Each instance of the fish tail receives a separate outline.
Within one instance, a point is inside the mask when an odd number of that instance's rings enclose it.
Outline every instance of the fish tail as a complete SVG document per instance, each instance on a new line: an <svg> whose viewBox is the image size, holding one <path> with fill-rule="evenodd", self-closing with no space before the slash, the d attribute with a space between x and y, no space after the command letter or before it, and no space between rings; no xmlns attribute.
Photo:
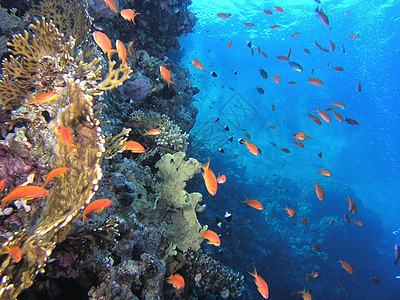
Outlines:
<svg viewBox="0 0 400 300"><path fill-rule="evenodd" d="M111 50L107 52L108 58L110 62L113 55L118 53L118 51L116 50L111 49Z"/></svg>
<svg viewBox="0 0 400 300"><path fill-rule="evenodd" d="M201 167L205 170L209 169L210 161L210 156L208 159L208 162L204 164L201 164Z"/></svg>
<svg viewBox="0 0 400 300"><path fill-rule="evenodd" d="M71 149L77 149L77 147L75 145L71 144L69 144L68 147L68 152L71 152Z"/></svg>

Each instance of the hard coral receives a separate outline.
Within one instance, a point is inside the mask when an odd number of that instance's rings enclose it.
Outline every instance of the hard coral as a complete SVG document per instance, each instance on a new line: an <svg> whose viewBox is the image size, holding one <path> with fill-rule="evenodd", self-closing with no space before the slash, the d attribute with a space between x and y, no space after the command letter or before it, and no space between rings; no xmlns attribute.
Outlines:
<svg viewBox="0 0 400 300"><path fill-rule="evenodd" d="M122 99L127 100L132 99L130 100L136 101L134 100L140 101L144 100L151 90L152 88L152 83L150 79L144 76L141 76L143 77L133 80L135 81L130 81L126 82L122 88L122 96L121 94Z"/></svg>

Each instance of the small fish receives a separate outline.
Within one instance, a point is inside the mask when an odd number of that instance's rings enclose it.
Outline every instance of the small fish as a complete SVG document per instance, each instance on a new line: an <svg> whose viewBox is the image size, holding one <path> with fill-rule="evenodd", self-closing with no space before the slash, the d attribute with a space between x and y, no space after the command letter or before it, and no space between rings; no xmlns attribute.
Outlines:
<svg viewBox="0 0 400 300"><path fill-rule="evenodd" d="M318 19L320 19L320 21L321 21L323 25L328 26L329 26L329 20L325 13L317 7L315 10L315 11L317 14Z"/></svg>
<svg viewBox="0 0 400 300"><path fill-rule="evenodd" d="M321 111L318 107L316 112L318 112L319 116L325 121L329 123L331 122L331 118L330 117L326 112L322 111Z"/></svg>
<svg viewBox="0 0 400 300"><path fill-rule="evenodd" d="M376 283L380 283L380 279L375 277L373 277L370 279Z"/></svg>
<svg viewBox="0 0 400 300"><path fill-rule="evenodd" d="M331 104L336 106L342 109L346 108L345 107L345 104L344 104L341 102L331 102Z"/></svg>
<svg viewBox="0 0 400 300"><path fill-rule="evenodd" d="M311 277L313 277L315 279L316 278L320 275L318 274L320 273L312 271L311 275L310 273Z"/></svg>
<svg viewBox="0 0 400 300"><path fill-rule="evenodd" d="M324 193L322 189L319 185L319 181L316 185L315 183L315 188L316 186L315 190L317 197L320 201L324 201Z"/></svg>
<svg viewBox="0 0 400 300"><path fill-rule="evenodd" d="M318 157L322 158L323 153L321 152L320 152L316 155L318 155Z"/></svg>
<svg viewBox="0 0 400 300"><path fill-rule="evenodd" d="M234 139L232 135L229 139L230 142L233 142L233 138Z"/></svg>
<svg viewBox="0 0 400 300"><path fill-rule="evenodd" d="M321 252L322 251L320 247L321 246L319 246L316 244L312 243L313 246L317 252Z"/></svg>
<svg viewBox="0 0 400 300"><path fill-rule="evenodd" d="M293 137L298 140L305 140L306 136L304 132L302 130L302 132L295 134L293 134Z"/></svg>
<svg viewBox="0 0 400 300"><path fill-rule="evenodd" d="M291 61L289 61L290 67L294 70L298 72L303 72L303 69L301 65L295 62Z"/></svg>
<svg viewBox="0 0 400 300"><path fill-rule="evenodd" d="M347 292L347 290L345 286L341 283L339 283L339 287L345 292Z"/></svg>
<svg viewBox="0 0 400 300"><path fill-rule="evenodd" d="M268 127L274 130L278 129L277 128L276 126L271 125L269 126Z"/></svg>
<svg viewBox="0 0 400 300"><path fill-rule="evenodd" d="M4 179L0 181L0 195L9 184L8 181L10 180Z"/></svg>
<svg viewBox="0 0 400 300"><path fill-rule="evenodd" d="M257 86L257 90L259 94L260 93L262 96L265 92L263 88L262 90L262 88Z"/></svg>
<svg viewBox="0 0 400 300"><path fill-rule="evenodd" d="M218 13L217 16L222 19L229 19L231 16L231 14L222 13Z"/></svg>
<svg viewBox="0 0 400 300"><path fill-rule="evenodd" d="M265 52L261 52L261 55L266 58L268 57L266 53Z"/></svg>
<svg viewBox="0 0 400 300"><path fill-rule="evenodd" d="M314 72L314 69L312 67L310 73L311 74L315 73Z"/></svg>
<svg viewBox="0 0 400 300"><path fill-rule="evenodd" d="M286 210L288 214L289 218L293 218L295 216L296 212L292 209L288 208L288 206L285 206L287 207L282 210Z"/></svg>
<svg viewBox="0 0 400 300"><path fill-rule="evenodd" d="M310 50L309 50L306 48L304 48L303 51L308 54L311 54Z"/></svg>
<svg viewBox="0 0 400 300"><path fill-rule="evenodd" d="M204 239L206 239L208 240L207 244L211 244L218 247L218 246L222 245L221 244L219 236L213 231L211 230L207 230L200 233L203 235Z"/></svg>
<svg viewBox="0 0 400 300"><path fill-rule="evenodd" d="M301 223L302 221L302 224L307 225L308 222L306 216L302 219Z"/></svg>
<svg viewBox="0 0 400 300"><path fill-rule="evenodd" d="M239 158L239 155L234 155L233 158Z"/></svg>
<svg viewBox="0 0 400 300"><path fill-rule="evenodd" d="M332 69L332 70L339 71L340 72L344 70L342 67L338 66L333 68Z"/></svg>
<svg viewBox="0 0 400 300"><path fill-rule="evenodd" d="M333 111L333 113L335 117L339 122L343 122L343 118L340 114L335 111Z"/></svg>
<svg viewBox="0 0 400 300"><path fill-rule="evenodd" d="M272 104L271 107L272 107L272 111L275 111L275 105Z"/></svg>
<svg viewBox="0 0 400 300"><path fill-rule="evenodd" d="M249 206L254 208L258 210L262 210L264 209L262 204L257 200L253 199L248 199L245 194L244 196L246 199L247 200L241 202L243 203L247 203L248 205Z"/></svg>
<svg viewBox="0 0 400 300"><path fill-rule="evenodd" d="M118 12L116 5L113 0L104 0L107 6L117 14L118 14L119 10Z"/></svg>
<svg viewBox="0 0 400 300"><path fill-rule="evenodd" d="M247 41L247 46L250 48L252 48L252 44L250 40L248 43Z"/></svg>
<svg viewBox="0 0 400 300"><path fill-rule="evenodd" d="M60 141L63 146L67 145L68 146L68 150L70 153L71 149L76 149L76 147L77 146L73 145L73 138L71 133L68 128L65 127L61 125L55 125L55 132L57 139L58 137Z"/></svg>
<svg viewBox="0 0 400 300"><path fill-rule="evenodd" d="M212 73L211 71L211 76L214 77L218 77L217 73L213 71Z"/></svg>
<svg viewBox="0 0 400 300"><path fill-rule="evenodd" d="M358 126L359 124L356 120L352 119L346 117L345 121L349 124L354 126Z"/></svg>
<svg viewBox="0 0 400 300"><path fill-rule="evenodd" d="M208 192L213 196L215 196L217 192L218 186L217 178L216 177L213 171L209 168L210 162L210 158L209 158L207 163L203 165L202 163L201 168L202 166L203 171L202 175L205 182L206 187Z"/></svg>
<svg viewBox="0 0 400 300"><path fill-rule="evenodd" d="M199 60L195 59L193 59L192 62L193 66L197 68L198 69L202 70L204 73L204 68L200 62Z"/></svg>
<svg viewBox="0 0 400 300"><path fill-rule="evenodd" d="M397 265L400 258L400 248L398 244L395 244L393 251L394 253L394 265Z"/></svg>
<svg viewBox="0 0 400 300"><path fill-rule="evenodd" d="M281 82L281 77L280 76L276 76L274 73L273 77L273 81L278 84Z"/></svg>
<svg viewBox="0 0 400 300"><path fill-rule="evenodd" d="M354 220L354 223L359 226L362 227L364 226L364 223L360 221L356 220Z"/></svg>
<svg viewBox="0 0 400 300"><path fill-rule="evenodd" d="M288 84L293 85L297 84L297 82L295 81L289 81Z"/></svg>
<svg viewBox="0 0 400 300"><path fill-rule="evenodd" d="M330 220L329 225L332 226L334 224L335 220L331 219L333 220Z"/></svg>
<svg viewBox="0 0 400 300"><path fill-rule="evenodd" d="M268 74L267 73L264 69L260 68L260 74L262 78L267 79L268 78Z"/></svg>
<svg viewBox="0 0 400 300"><path fill-rule="evenodd" d="M271 10L264 10L264 13L268 15L272 15L273 14Z"/></svg>
<svg viewBox="0 0 400 300"><path fill-rule="evenodd" d="M285 148L281 149L281 150L286 153L290 153L290 150L286 148Z"/></svg>
<svg viewBox="0 0 400 300"><path fill-rule="evenodd" d="M230 131L229 127L227 126L225 126L224 129L226 131Z"/></svg>
<svg viewBox="0 0 400 300"><path fill-rule="evenodd" d="M323 83L320 79L316 78L308 78L307 82L308 82L313 85L318 86L322 86L323 84Z"/></svg>
<svg viewBox="0 0 400 300"><path fill-rule="evenodd" d="M169 70L163 66L160 66L160 73L162 77L166 82L167 80L168 88L169 88L170 83L176 84L173 82L172 82L171 78L171 74Z"/></svg>
<svg viewBox="0 0 400 300"><path fill-rule="evenodd" d="M285 12L282 7L278 6L276 6L274 7L275 11L282 13L284 13Z"/></svg>
<svg viewBox="0 0 400 300"><path fill-rule="evenodd" d="M234 75L237 75L238 73L237 69L234 73Z"/></svg>
<svg viewBox="0 0 400 300"><path fill-rule="evenodd" d="M185 287L185 283L184 279L180 274L176 273L170 276L166 279L168 283L172 284L172 285L175 289L179 290Z"/></svg>
<svg viewBox="0 0 400 300"><path fill-rule="evenodd" d="M221 119L218 118L217 117L214 121L215 122L217 122Z"/></svg>
<svg viewBox="0 0 400 300"><path fill-rule="evenodd" d="M330 171L326 169L323 169L319 171L315 174L320 174L324 176L327 176L328 177L332 175Z"/></svg>
<svg viewBox="0 0 400 300"><path fill-rule="evenodd" d="M31 199L44 197L48 196L49 192L45 189L41 187L37 186L30 185L27 185L23 186L19 186L10 191L10 192L1 200L2 206L3 211L7 202L15 200L20 198L24 198Z"/></svg>
<svg viewBox="0 0 400 300"><path fill-rule="evenodd" d="M300 291L296 294L302 296L303 300L311 300L312 298L310 294L308 293L310 292L306 292L305 289L304 287L303 291Z"/></svg>
<svg viewBox="0 0 400 300"><path fill-rule="evenodd" d="M161 130L159 129L152 129L148 131L143 135L157 135L161 134Z"/></svg>
<svg viewBox="0 0 400 300"><path fill-rule="evenodd" d="M244 23L245 26L249 27L253 27L256 25L253 23Z"/></svg>
<svg viewBox="0 0 400 300"><path fill-rule="evenodd" d="M133 55L133 51L134 43L132 40L128 45L128 55L131 56Z"/></svg>
<svg viewBox="0 0 400 300"><path fill-rule="evenodd" d="M251 48L251 53L253 57L254 55L254 50L255 49Z"/></svg>
<svg viewBox="0 0 400 300"><path fill-rule="evenodd" d="M256 268L254 266L254 273L250 273L250 272L248 273L256 279L254 281L260 294L261 294L264 299L268 299L269 297L269 289L267 284L263 278L257 274Z"/></svg>
<svg viewBox="0 0 400 300"><path fill-rule="evenodd" d="M145 148L139 143L134 141L125 141L123 145L125 148L125 150L129 150L134 153L143 153L145 152Z"/></svg>
<svg viewBox="0 0 400 300"><path fill-rule="evenodd" d="M325 52L329 52L329 50L325 48L320 49Z"/></svg>
<svg viewBox="0 0 400 300"><path fill-rule="evenodd" d="M353 268L346 262L345 262L341 259L342 260L338 261L347 272L352 275L354 274Z"/></svg>
<svg viewBox="0 0 400 300"><path fill-rule="evenodd" d="M297 140L294 144L301 148L304 148L304 144L303 144L299 141Z"/></svg>
<svg viewBox="0 0 400 300"><path fill-rule="evenodd" d="M347 224L351 223L350 222L350 220L348 215L347 212L344 216L344 219Z"/></svg>
<svg viewBox="0 0 400 300"><path fill-rule="evenodd" d="M345 53L346 52L344 47L342 43L341 45L341 49L342 53Z"/></svg>
<svg viewBox="0 0 400 300"><path fill-rule="evenodd" d="M14 262L17 263L21 261L22 257L22 255L20 247L16 246L9 247L5 246L6 247L3 247L0 253L0 255L6 254L10 254L11 257Z"/></svg>
<svg viewBox="0 0 400 300"><path fill-rule="evenodd" d="M349 11L346 11L345 14L347 17L349 15Z"/></svg>
<svg viewBox="0 0 400 300"><path fill-rule="evenodd" d="M71 170L67 167L60 167L62 168L58 168L51 171L47 174L45 181L42 186L43 189L53 178L54 178L62 175Z"/></svg>
<svg viewBox="0 0 400 300"><path fill-rule="evenodd" d="M349 38L353 38L351 39L358 38L361 36L359 34L352 34L347 37Z"/></svg>
<svg viewBox="0 0 400 300"><path fill-rule="evenodd" d="M52 92L45 93L40 95L35 98L33 98L31 102L27 103L28 105L33 104L41 104L48 103L54 100L58 97L58 93L54 91L50 91Z"/></svg>
<svg viewBox="0 0 400 300"><path fill-rule="evenodd" d="M141 13L136 13L134 10L130 9L124 9L123 11L122 9L120 13L123 18L128 21L132 21L132 23L136 25L135 21L135 17Z"/></svg>
<svg viewBox="0 0 400 300"><path fill-rule="evenodd" d="M109 199L98 199L88 204L83 213L83 223L85 223L86 217L87 214L93 211L97 212L101 212L105 209L103 208L109 207L112 203L113 202Z"/></svg>
<svg viewBox="0 0 400 300"><path fill-rule="evenodd" d="M249 140L251 140L251 137L249 133L246 133L246 138Z"/></svg>
<svg viewBox="0 0 400 300"><path fill-rule="evenodd" d="M256 156L260 155L259 154L259 149L254 143L250 142L245 139L243 142L243 144L245 144L250 153L251 153Z"/></svg>
<svg viewBox="0 0 400 300"><path fill-rule="evenodd" d="M109 60L111 60L112 55L118 51L112 49L111 41L110 40L107 35L99 31L94 31L93 33L93 37L95 42L101 49L105 54L107 54Z"/></svg>
<svg viewBox="0 0 400 300"><path fill-rule="evenodd" d="M218 148L218 150L220 153L224 153L224 149L222 148Z"/></svg>
<svg viewBox="0 0 400 300"><path fill-rule="evenodd" d="M260 46L257 46L257 51L259 55L261 53L261 49Z"/></svg>
<svg viewBox="0 0 400 300"><path fill-rule="evenodd" d="M288 57L284 56L276 56L277 59L281 61L289 61Z"/></svg>
<svg viewBox="0 0 400 300"><path fill-rule="evenodd" d="M358 92L361 92L362 88L361 83L358 82L357 84L357 88Z"/></svg>
<svg viewBox="0 0 400 300"><path fill-rule="evenodd" d="M321 120L317 117L313 115L308 114L308 117L313 120L316 124L321 125L322 125L322 124Z"/></svg>
<svg viewBox="0 0 400 300"><path fill-rule="evenodd" d="M330 46L330 50L333 52L334 52L336 47L334 43L331 41L329 41Z"/></svg>
<svg viewBox="0 0 400 300"><path fill-rule="evenodd" d="M232 220L232 214L227 211L226 210L224 217L227 222L231 222Z"/></svg>
<svg viewBox="0 0 400 300"><path fill-rule="evenodd" d="M269 28L275 30L275 29L279 29L281 27L278 25L272 25L274 26L270 26Z"/></svg>
<svg viewBox="0 0 400 300"><path fill-rule="evenodd" d="M122 41L118 40L116 40L116 47L118 54L119 58L122 62L123 63L128 63L126 62L127 56L127 51L125 46Z"/></svg>
<svg viewBox="0 0 400 300"><path fill-rule="evenodd" d="M316 42L314 42L317 48L321 50L322 50L322 48L320 44L315 41Z"/></svg>
<svg viewBox="0 0 400 300"><path fill-rule="evenodd" d="M289 37L296 37L300 35L300 33L298 32L294 33Z"/></svg>

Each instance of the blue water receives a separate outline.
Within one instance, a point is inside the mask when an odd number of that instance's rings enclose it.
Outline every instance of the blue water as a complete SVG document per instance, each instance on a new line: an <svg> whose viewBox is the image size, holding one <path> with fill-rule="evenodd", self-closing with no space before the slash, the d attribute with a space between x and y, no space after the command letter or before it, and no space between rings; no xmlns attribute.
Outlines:
<svg viewBox="0 0 400 300"><path fill-rule="evenodd" d="M290 294L306 288L315 299L400 299L400 280L395 278L400 272L400 267L393 264L393 246L398 240L392 232L400 227L400 206L398 196L400 191L399 86L399 3L392 1L323 1L319 6L329 16L331 30L322 24L314 11L317 5L313 0L269 1L228 1L194 0L191 9L198 18L194 33L180 39L185 55L180 63L190 68L192 83L200 88L200 93L195 96L199 113L196 124L191 132L192 142L191 155L205 160L207 156L211 156L211 169L227 176L227 183L220 185L217 195L213 197L203 190L207 210L199 216L200 222L221 235L221 249L206 245L206 250L228 265L245 274L248 299L262 299L249 273L255 267L269 285L271 299L293 299ZM330 112L332 122L319 126L307 117L307 113L315 115L318 107L322 110L332 106L331 101L342 101L347 108L335 110L342 115L359 121L359 126L338 122ZM349 205L345 199L350 195L358 208L357 220L364 222L364 228L354 224L352 214L350 225L342 219ZM262 151L262 155L255 156L236 141L247 133L251 134L251 139ZM302 65L304 71L300 73L293 70L287 62L278 61L274 56L287 54L291 47L290 59ZM264 212L245 207L243 194L264 204ZM314 139L303 141L304 148L296 147L292 134L302 132ZM216 226L215 217L223 218L225 210L234 215L231 224L223 220L222 229ZM325 192L325 202L320 202L316 197L314 184L319 181ZM314 45L315 40L328 50L330 40L336 44L336 51L323 52ZM338 262L341 258L353 267L354 275L348 274ZM323 80L324 86L315 86L306 82L308 76ZM203 72L193 67L190 62L197 58L206 68ZM283 209L287 205L296 211L296 216L290 220ZM305 278L312 271L318 271L320 276L307 284ZM332 177L324 177L315 173L324 167L332 172ZM233 14L230 19L224 20L216 16L221 12ZM265 69L269 76L267 80L259 75L259 68ZM271 79L274 73L283 79L278 85ZM323 252L316 253L311 243L319 244ZM286 13L278 13L272 8L279 4ZM257 45L267 54L267 59L257 52ZM257 85L265 90L264 96L256 91ZM247 44L250 40L254 49L253 57ZM344 67L343 73L331 69L337 66ZM305 215L308 219L308 225L300 224ZM268 29L273 25L281 25L279 30ZM358 39L347 38L352 34L360 34ZM256 24L251 28L244 26L244 22ZM272 10L273 16L265 14L264 9ZM340 289L339 282L347 288L347 293ZM380 283L372 282L371 277L380 278ZM361 92L356 91L358 81L362 86ZM284 153L281 148L288 148L292 153ZM308 48L312 54L305 54L303 48ZM296 81L297 85L288 85L287 81ZM330 219L335 219L335 225L329 226ZM269 125L277 126L277 130L269 129ZM301 36L289 37L298 31ZM323 152L322 158L318 158L317 152ZM218 77L211 76L210 72L216 72ZM226 48L231 40L232 48ZM232 135L235 141L228 142ZM217 148L224 148L223 154Z"/></svg>

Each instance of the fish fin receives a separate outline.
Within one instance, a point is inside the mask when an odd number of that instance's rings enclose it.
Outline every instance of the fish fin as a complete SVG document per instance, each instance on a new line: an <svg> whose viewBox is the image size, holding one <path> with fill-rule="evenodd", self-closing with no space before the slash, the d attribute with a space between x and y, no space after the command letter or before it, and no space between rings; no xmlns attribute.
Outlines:
<svg viewBox="0 0 400 300"><path fill-rule="evenodd" d="M101 213L104 209L104 207L100 208L94 211L97 213Z"/></svg>
<svg viewBox="0 0 400 300"><path fill-rule="evenodd" d="M77 147L75 145L71 144L69 144L68 147L68 151L71 152L71 149L77 149Z"/></svg>

